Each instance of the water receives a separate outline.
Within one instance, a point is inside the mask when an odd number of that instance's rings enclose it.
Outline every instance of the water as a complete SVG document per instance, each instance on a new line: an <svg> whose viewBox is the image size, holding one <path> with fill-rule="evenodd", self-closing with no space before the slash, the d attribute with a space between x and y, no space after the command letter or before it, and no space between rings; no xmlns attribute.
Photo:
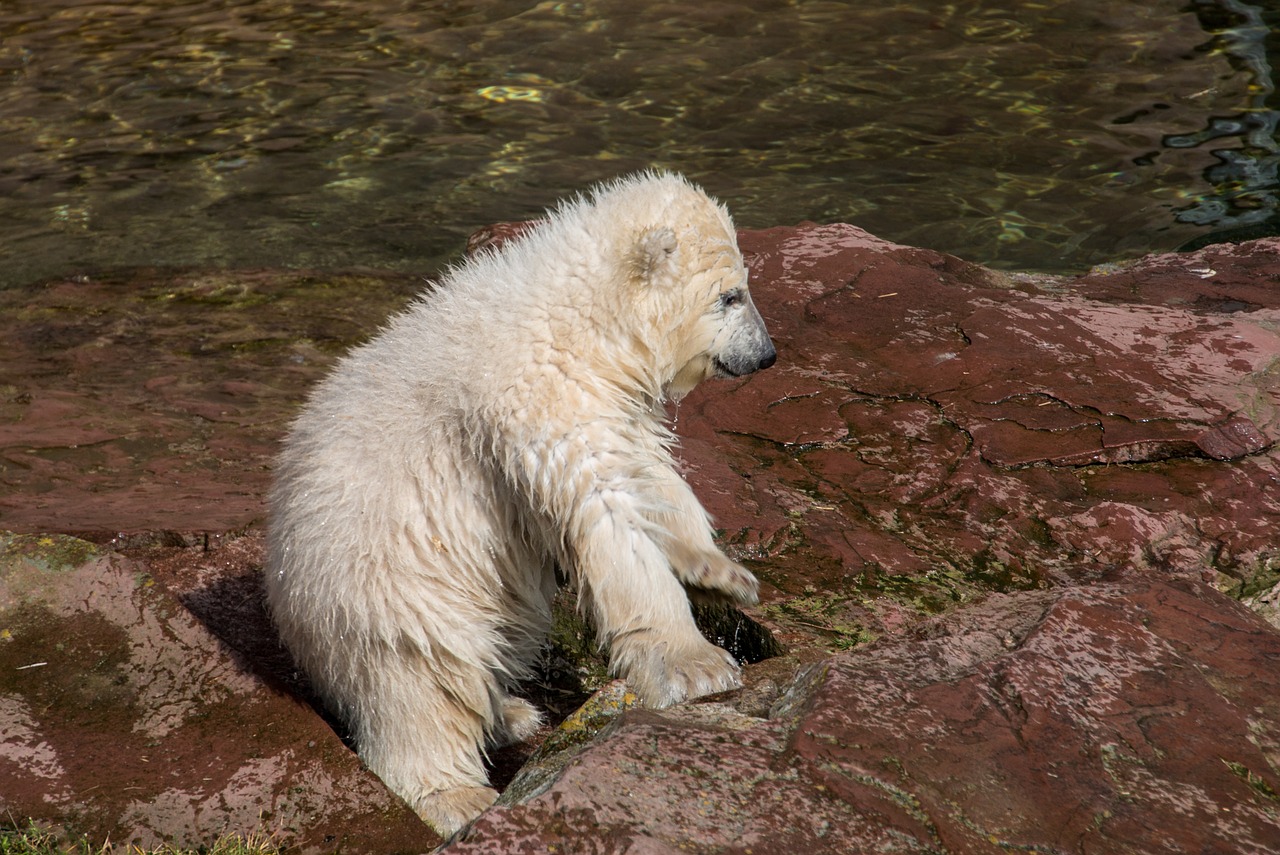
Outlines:
<svg viewBox="0 0 1280 855"><path fill-rule="evenodd" d="M122 3L75 0L3 0L0 4L0 286L93 269L140 265L375 267L431 273L479 224L534 215L555 199L594 180L652 165L682 170L727 202L742 226L762 227L808 220L853 222L889 239L931 247L1004 268L1064 271L1182 245L1208 235L1270 233L1277 229L1276 120L1269 59L1280 0L1249 4L1233 0L905 0L882 6L821 1L685 2L481 0L423 3L388 0L156 0Z"/></svg>

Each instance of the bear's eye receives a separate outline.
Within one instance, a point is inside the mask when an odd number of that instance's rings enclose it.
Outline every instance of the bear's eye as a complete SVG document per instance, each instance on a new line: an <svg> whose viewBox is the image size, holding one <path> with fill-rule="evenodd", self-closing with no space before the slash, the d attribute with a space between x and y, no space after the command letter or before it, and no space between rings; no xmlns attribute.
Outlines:
<svg viewBox="0 0 1280 855"><path fill-rule="evenodd" d="M724 293L720 297L720 306L726 309L739 304L744 300L744 292L740 289L735 289Z"/></svg>

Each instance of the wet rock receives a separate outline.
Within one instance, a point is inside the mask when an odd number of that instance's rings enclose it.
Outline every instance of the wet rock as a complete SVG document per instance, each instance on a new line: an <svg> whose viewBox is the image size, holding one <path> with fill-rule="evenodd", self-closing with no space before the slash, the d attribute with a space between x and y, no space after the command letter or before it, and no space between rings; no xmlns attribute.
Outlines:
<svg viewBox="0 0 1280 855"><path fill-rule="evenodd" d="M687 474L739 557L751 561L766 581L765 612L784 634L805 631L837 646L893 632L919 615L953 607L986 590L1026 590L1096 579L1114 567L1201 575L1232 591L1268 578L1277 555L1274 533L1280 525L1280 291L1265 282L1280 273L1280 241L1268 240L1181 256L1163 256L1074 279L1007 276L938 253L889 244L846 224L743 233L757 301L781 350L778 366L737 383L733 390L699 388L678 407Z"/></svg>
<svg viewBox="0 0 1280 855"><path fill-rule="evenodd" d="M719 700L662 712L627 710L586 749L579 747L553 782L483 814L465 838L446 850L457 853L532 853L592 845L605 852L807 853L888 852L1268 852L1280 848L1280 636L1253 614L1199 583L1127 579L1085 587L999 595L919 627L907 636L842 654L804 670L764 718L745 715Z"/></svg>
<svg viewBox="0 0 1280 855"><path fill-rule="evenodd" d="M762 604L745 616L705 614L704 627L750 660L786 645L789 654L747 666L744 692L664 712L628 711L568 753L549 748L523 773L535 743L494 755L494 782L522 781L458 848L532 852L569 836L607 851L723 851L989 851L1038 846L1044 851L1277 851L1276 636L1215 588L1276 619L1280 576L1280 290L1280 241L1266 240L1098 269L1078 278L1002 274L931 251L894 245L845 224L742 232L755 298L779 345L779 364L743 380L705 385L673 409L686 476L716 519L725 548L762 577ZM1 682L0 807L122 840L206 840L264 814L271 828L321 850L348 835L364 850L425 849L436 840L355 763L272 637L257 578L264 493L276 442L310 384L422 285L419 279L362 274L143 271L0 292L0 529L81 533L100 546L53 537L58 559L21 549L6 556L0 666ZM564 621L550 683L529 690L560 718L605 679L588 634ZM496 245L529 225L488 229L474 244Z"/></svg>
<svg viewBox="0 0 1280 855"><path fill-rule="evenodd" d="M262 503L278 438L310 386L323 375L337 355L365 338L424 285L421 278L369 272L139 270L0 290L0 500L0 528L25 532L57 531L93 535L160 531L231 531L262 519Z"/></svg>
<svg viewBox="0 0 1280 855"><path fill-rule="evenodd" d="M146 564L69 537L0 534L0 813L16 821L29 818L92 840L152 847L165 844L194 849L227 834L266 834L283 846L305 852L330 852L354 846L369 852L421 851L438 841L431 832L369 772L310 708L274 687L268 658L248 664L208 630ZM259 644L268 638L261 625L252 628ZM260 596L251 608L261 614Z"/></svg>
<svg viewBox="0 0 1280 855"><path fill-rule="evenodd" d="M589 697L585 703L562 721L524 764L499 797L499 804L518 804L544 792L554 781L567 764L586 746L596 739L627 710L638 705L638 697L622 680L612 680Z"/></svg>

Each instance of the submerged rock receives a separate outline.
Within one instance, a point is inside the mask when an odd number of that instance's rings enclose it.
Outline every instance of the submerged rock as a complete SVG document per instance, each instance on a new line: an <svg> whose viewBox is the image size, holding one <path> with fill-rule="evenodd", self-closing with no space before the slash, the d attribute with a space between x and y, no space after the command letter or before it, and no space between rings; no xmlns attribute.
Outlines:
<svg viewBox="0 0 1280 855"><path fill-rule="evenodd" d="M462 851L546 851L551 845L638 852L1008 851L1280 851L1280 635L1232 598L1280 621L1280 240L1158 256L1072 278L1001 274L939 253L890 244L849 225L809 225L741 233L755 298L780 350L776 367L742 380L704 385L673 409L686 475L720 525L724 547L762 577L762 604L747 615L704 613L704 628L749 659L789 651L746 668L746 690L658 713L610 702L534 755L536 743L494 754L494 781L509 791L453 848ZM425 850L439 841L365 771L320 714L271 633L258 584L264 492L275 442L308 387L344 348L371 332L420 282L368 274L147 272L0 292L0 527L7 529L0 596L0 810L117 840L198 845L226 831L274 830L284 844L326 851L347 840L367 852ZM553 666L531 693L560 718L605 679L580 624L558 622ZM488 229L475 245L511 239L520 227Z"/></svg>

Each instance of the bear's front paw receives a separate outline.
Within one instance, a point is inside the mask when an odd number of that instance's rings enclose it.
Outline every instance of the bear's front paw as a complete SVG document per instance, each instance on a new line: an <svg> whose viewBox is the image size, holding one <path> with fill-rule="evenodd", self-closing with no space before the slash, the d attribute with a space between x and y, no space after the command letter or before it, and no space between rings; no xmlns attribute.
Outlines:
<svg viewBox="0 0 1280 855"><path fill-rule="evenodd" d="M698 636L685 642L657 641L644 645L634 641L620 658L615 650L615 669L633 688L647 707L664 708L689 699L742 687L739 666L729 653Z"/></svg>
<svg viewBox="0 0 1280 855"><path fill-rule="evenodd" d="M759 580L748 570L716 550L702 550L681 545L671 548L669 558L673 571L679 580L689 588L721 593L738 605L754 605L758 600Z"/></svg>

